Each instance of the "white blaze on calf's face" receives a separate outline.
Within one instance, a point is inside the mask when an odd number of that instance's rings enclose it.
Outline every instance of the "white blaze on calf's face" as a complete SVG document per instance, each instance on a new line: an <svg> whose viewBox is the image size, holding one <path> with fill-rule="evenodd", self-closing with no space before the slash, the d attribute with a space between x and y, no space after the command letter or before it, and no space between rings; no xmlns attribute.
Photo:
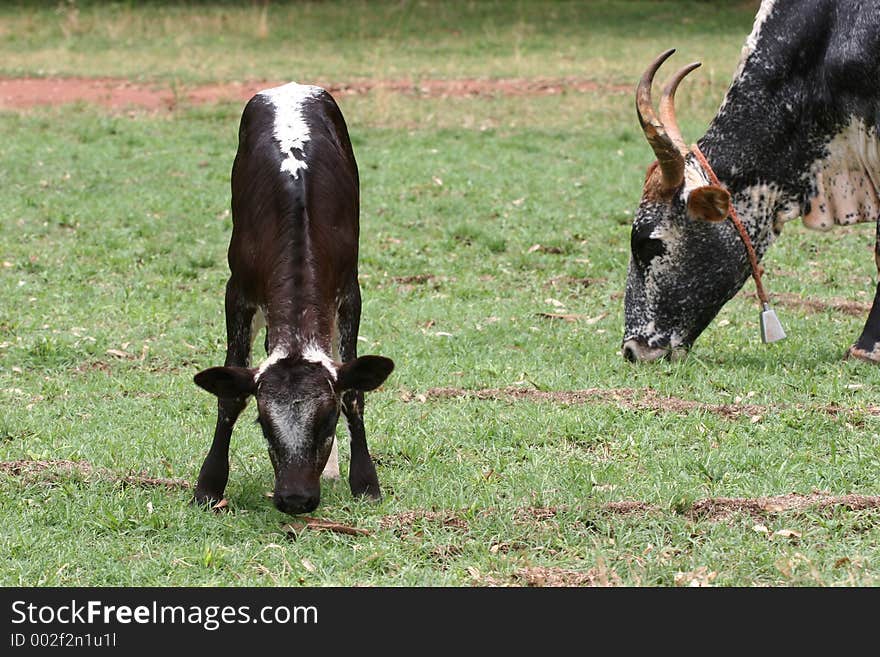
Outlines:
<svg viewBox="0 0 880 657"><path fill-rule="evenodd" d="M324 351L311 344L299 356L291 358L285 349L276 349L258 368L256 376L258 387L257 396L264 433L274 465L280 471L289 464L319 469L331 451L340 401L333 388L336 375L336 367Z"/></svg>

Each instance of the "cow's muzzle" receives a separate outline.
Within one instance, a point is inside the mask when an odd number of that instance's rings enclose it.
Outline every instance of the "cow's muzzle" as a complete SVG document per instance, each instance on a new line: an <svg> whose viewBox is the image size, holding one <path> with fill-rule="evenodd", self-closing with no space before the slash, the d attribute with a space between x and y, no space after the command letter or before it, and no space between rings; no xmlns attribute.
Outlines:
<svg viewBox="0 0 880 657"><path fill-rule="evenodd" d="M652 347L637 338L631 338L624 341L622 348L622 354L625 359L630 362L648 362L657 360L663 358L673 361L683 360L687 356L688 350L685 346L673 347L668 346L662 347Z"/></svg>

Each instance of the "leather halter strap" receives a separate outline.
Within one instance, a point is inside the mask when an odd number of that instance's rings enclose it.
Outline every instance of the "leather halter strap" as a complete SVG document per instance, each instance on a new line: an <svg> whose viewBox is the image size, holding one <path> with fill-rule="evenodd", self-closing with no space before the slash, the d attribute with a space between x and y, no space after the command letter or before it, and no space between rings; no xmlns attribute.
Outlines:
<svg viewBox="0 0 880 657"><path fill-rule="evenodd" d="M765 306L769 304L769 299L763 287L761 278L764 271L757 261L757 257L751 241L736 211L731 197L728 209L728 215L739 233L744 243L750 263L758 297ZM719 187L724 187L721 183L705 156L697 144L693 144L691 150L700 163L712 183Z"/></svg>

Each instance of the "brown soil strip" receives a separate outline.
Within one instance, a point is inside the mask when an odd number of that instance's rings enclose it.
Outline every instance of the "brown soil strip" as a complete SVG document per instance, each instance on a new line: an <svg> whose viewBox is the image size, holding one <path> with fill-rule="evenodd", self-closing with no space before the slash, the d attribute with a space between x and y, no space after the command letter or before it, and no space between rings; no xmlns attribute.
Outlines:
<svg viewBox="0 0 880 657"><path fill-rule="evenodd" d="M870 303L852 301L836 298L825 300L820 300L801 297L800 295L790 293L772 294L772 301L781 306L794 308L811 312L817 312L834 311L857 317L865 317L872 307Z"/></svg>
<svg viewBox="0 0 880 657"><path fill-rule="evenodd" d="M604 278L599 278L564 276L557 276L549 279L545 282L545 286L556 287L562 284L572 285L582 287L589 287L593 285L601 285L608 281Z"/></svg>
<svg viewBox="0 0 880 657"><path fill-rule="evenodd" d="M874 496L854 494L838 495L817 492L809 494L790 494L753 498L734 498L722 497L697 500L684 511L683 515L693 520L703 520L716 521L737 513L741 513L759 517L790 511L801 511L809 509L822 510L839 506L855 511L880 508L880 495ZM643 514L668 512L668 509L641 501L615 501L603 504L598 509L618 515ZM554 518L561 512L570 510L583 514L587 509L580 510L563 507L535 508L527 507L517 510L515 515L519 520L530 519L535 523Z"/></svg>
<svg viewBox="0 0 880 657"><path fill-rule="evenodd" d="M524 507L517 509L514 513L514 520L519 523L532 522L540 522L555 518L560 509L553 507Z"/></svg>
<svg viewBox="0 0 880 657"><path fill-rule="evenodd" d="M613 513L622 515L639 513L646 514L657 508L645 502L637 501L616 501L614 502L609 502L603 505L602 509Z"/></svg>
<svg viewBox="0 0 880 657"><path fill-rule="evenodd" d="M225 102L244 102L261 90L281 84L285 81L256 81L184 86L161 83L138 83L118 78L6 78L0 79L0 108L25 109L43 105L60 105L80 102L98 105L112 110L143 109L154 111L171 110L181 105L197 105ZM366 94L378 91L421 98L536 96L572 93L631 93L630 85L612 85L581 78L507 78L499 79L475 78L414 80L408 79L373 80L367 79L344 82L314 81L338 98Z"/></svg>
<svg viewBox="0 0 880 657"><path fill-rule="evenodd" d="M437 277L432 274L415 274L417 275L399 276L392 277L392 279L395 283L404 284L425 284Z"/></svg>
<svg viewBox="0 0 880 657"><path fill-rule="evenodd" d="M817 411L833 415L852 413L861 413L873 416L880 416L880 405L868 404L850 409L834 404L822 406L775 406L737 403L713 404L665 396L650 388L635 389L631 388L606 389L594 388L570 391L545 391L522 387L509 386L497 389L466 389L450 387L431 388L424 393L416 395L408 394L403 396L404 401L416 400L421 401L461 398L500 401L530 401L574 405L606 403L633 410L686 414L696 411L703 411L719 415L727 419L735 419L740 417L759 418L768 413L789 409L807 411Z"/></svg>
<svg viewBox="0 0 880 657"><path fill-rule="evenodd" d="M680 514L694 521L718 521L739 513L761 518L789 511L824 510L840 506L852 511L858 511L880 508L880 495L863 495L855 494L837 495L817 492L809 494L790 494L753 498L734 498L722 497L697 500ZM577 518L600 512L607 512L615 515L652 514L669 514L670 508L635 500L610 501L595 507L521 507L512 512L516 524L536 524L556 519L560 514L567 513L572 516L572 522L578 522ZM447 527L466 530L470 527L462 515L463 511L453 510L433 511L413 510L382 517L379 524L382 529L400 529L409 531L420 521L438 523ZM481 516L489 516L498 513L496 509L490 507L477 512Z"/></svg>
<svg viewBox="0 0 880 657"><path fill-rule="evenodd" d="M749 404L710 404L665 396L650 388L640 389L625 388L617 389L606 389L594 388L572 391L543 391L530 388L509 386L499 389L469 390L449 387L443 388L432 388L424 393L424 399L473 398L483 400L516 401L533 401L577 405L592 403L610 403L633 410L647 410L677 413L686 413L701 410L717 414L730 419L745 415L752 417L769 411L768 407Z"/></svg>
<svg viewBox="0 0 880 657"><path fill-rule="evenodd" d="M880 495L865 495L857 494L835 495L819 492L808 494L790 494L752 498L731 498L727 497L709 498L696 501L682 514L694 520L718 520L735 513L763 516L785 512L812 509L822 510L840 506L856 511L880 508ZM103 468L98 468L84 461L58 460L23 460L0 462L0 473L23 478L36 478L64 474L95 475L105 479L131 485L177 489L191 489L191 483L181 479L152 477L143 473L137 474L119 475ZM436 523L445 527L467 531L470 525L459 510L410 510L398 514L383 516L380 521L380 528L410 530L420 522ZM300 516L284 527L296 532L306 528L356 535L368 535L369 531L318 518ZM669 512L668 509L641 501L626 500L604 503L599 510L621 515ZM526 507L515 510L514 517L516 521L541 522L556 518L559 513L569 511L583 513L591 510L563 507ZM482 514L493 514L496 510L490 508L479 511Z"/></svg>
<svg viewBox="0 0 880 657"><path fill-rule="evenodd" d="M820 510L838 506L842 506L853 511L880 508L880 496L870 496L853 494L836 496L822 493L815 493L807 495L792 494L768 497L752 498L711 498L695 502L687 511L685 515L694 519L703 519L716 520L738 512L756 516L760 516L787 511L799 511L811 508Z"/></svg>
<svg viewBox="0 0 880 657"><path fill-rule="evenodd" d="M80 474L86 476L97 476L103 479L123 483L128 485L185 489L191 488L190 482L182 479L173 479L152 477L144 473L120 475L104 468L98 468L84 461L56 460L17 460L19 461L0 462L0 472L13 476L33 479L43 477L51 478L58 474Z"/></svg>

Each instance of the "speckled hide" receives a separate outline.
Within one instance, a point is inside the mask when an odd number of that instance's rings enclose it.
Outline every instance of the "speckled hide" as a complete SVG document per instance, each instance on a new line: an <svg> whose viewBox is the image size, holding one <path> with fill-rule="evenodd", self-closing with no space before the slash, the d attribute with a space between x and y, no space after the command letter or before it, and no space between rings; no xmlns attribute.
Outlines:
<svg viewBox="0 0 880 657"><path fill-rule="evenodd" d="M814 189L802 221L811 229L827 230L836 225L847 225L860 222L877 221L880 216L880 200L877 195L880 188L880 144L876 127L867 127L862 119L855 119L827 145L827 156L815 162L810 169L808 179Z"/></svg>
<svg viewBox="0 0 880 657"><path fill-rule="evenodd" d="M670 125L663 125L636 100L643 130L661 165L675 160L675 146L681 151L681 164L651 167L631 231L631 254L624 305L625 319L622 353L630 361L645 361L685 354L727 301L733 298L752 274L743 243L731 221L708 217L706 198L725 199L728 193L760 260L788 222L800 218L810 229L829 230L835 226L880 220L880 0L763 0L735 74L718 111L698 144L721 183L721 188L711 185L699 162L683 148L672 105L665 86L660 105ZM848 354L880 363L880 289L861 335ZM670 54L664 52L646 71L649 80ZM880 270L880 233L875 243L875 259ZM659 151L665 132L673 135ZM672 80L679 81L688 73L682 70Z"/></svg>

